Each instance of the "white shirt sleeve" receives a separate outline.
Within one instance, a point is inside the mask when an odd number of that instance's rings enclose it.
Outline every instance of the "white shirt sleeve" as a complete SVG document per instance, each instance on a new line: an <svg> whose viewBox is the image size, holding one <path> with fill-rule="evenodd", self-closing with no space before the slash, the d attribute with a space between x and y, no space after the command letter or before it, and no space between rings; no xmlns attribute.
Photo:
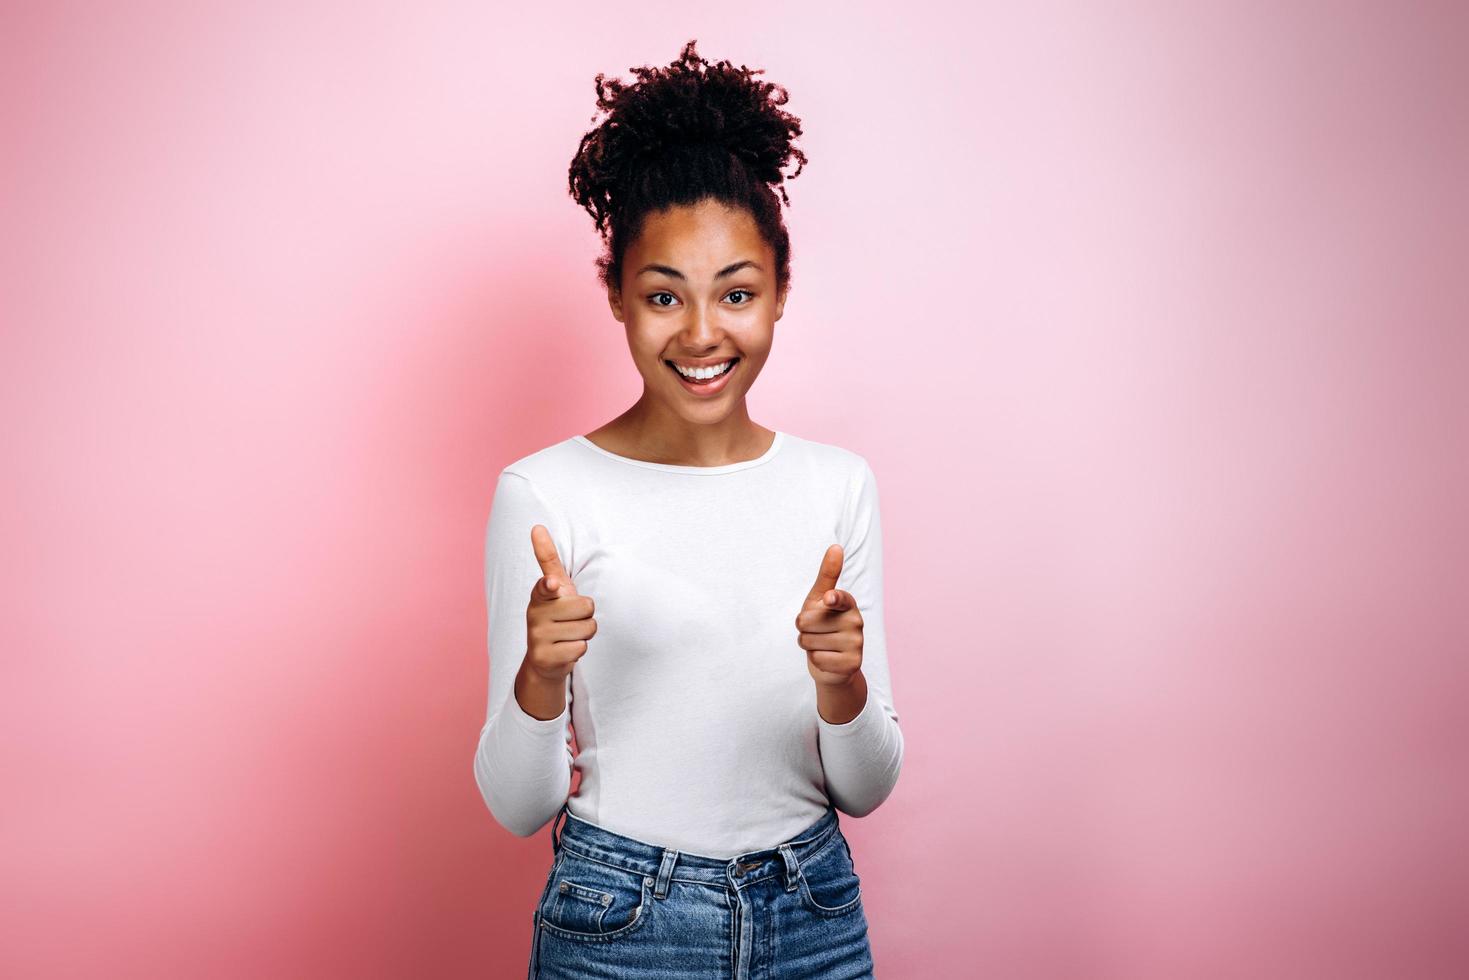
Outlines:
<svg viewBox="0 0 1469 980"><path fill-rule="evenodd" d="M526 477L507 470L499 475L487 525L484 568L488 623L489 689L486 722L480 734L474 760L474 775L484 801L496 820L515 835L528 838L553 818L569 794L573 757L571 742L571 695L569 675L565 710L555 719L540 719L526 713L514 696L514 681L526 654L526 612L532 589L542 573L532 547L530 531L539 522L551 533L563 562L568 562L566 528Z"/></svg>
<svg viewBox="0 0 1469 980"><path fill-rule="evenodd" d="M853 594L863 621L863 659L861 668L867 683L867 699L860 713L846 724L832 724L817 714L820 750L829 798L838 809L854 817L864 816L876 809L892 791L900 773L904 744L892 695L886 643L883 603L882 532L876 477L864 459L849 506L848 539L843 542L843 567L836 586Z"/></svg>

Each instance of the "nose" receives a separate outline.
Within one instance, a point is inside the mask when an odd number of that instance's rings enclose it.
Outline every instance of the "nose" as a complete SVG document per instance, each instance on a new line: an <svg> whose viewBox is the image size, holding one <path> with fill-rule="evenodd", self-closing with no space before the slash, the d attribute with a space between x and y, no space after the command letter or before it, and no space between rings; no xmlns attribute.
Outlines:
<svg viewBox="0 0 1469 980"><path fill-rule="evenodd" d="M722 330L717 325L717 317L706 310L703 305L696 303L690 305L686 323L681 337L687 350L711 349L718 346L723 338Z"/></svg>

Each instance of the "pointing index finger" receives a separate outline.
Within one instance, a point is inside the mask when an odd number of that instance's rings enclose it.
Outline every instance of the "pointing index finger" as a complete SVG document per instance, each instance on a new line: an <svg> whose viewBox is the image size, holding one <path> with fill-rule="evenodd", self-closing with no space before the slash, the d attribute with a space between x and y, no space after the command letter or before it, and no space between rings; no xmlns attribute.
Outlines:
<svg viewBox="0 0 1469 980"><path fill-rule="evenodd" d="M559 582L568 585L572 584L570 576L566 573L549 532L542 524L535 524L531 530L532 546L543 575L555 576Z"/></svg>
<svg viewBox="0 0 1469 980"><path fill-rule="evenodd" d="M815 583L808 595L808 601L819 600L829 591L835 588L843 566L843 551L841 546L837 544L829 546L823 557Z"/></svg>

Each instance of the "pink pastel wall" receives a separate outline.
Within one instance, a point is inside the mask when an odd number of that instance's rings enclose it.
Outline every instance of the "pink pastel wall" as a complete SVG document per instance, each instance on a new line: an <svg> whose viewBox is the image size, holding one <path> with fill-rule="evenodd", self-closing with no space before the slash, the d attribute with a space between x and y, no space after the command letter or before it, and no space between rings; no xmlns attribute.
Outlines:
<svg viewBox="0 0 1469 980"><path fill-rule="evenodd" d="M550 841L511 837L483 807L469 765L486 704L482 535L495 473L513 458L605 422L637 397L637 376L592 275L598 241L566 193L566 166L594 110L593 74L670 61L688 37L789 87L811 164L791 186L794 290L750 410L761 423L862 452L884 492L892 673L908 751L897 792L870 818L849 820L881 978L1445 978L1469 975L1469 467L1468 463L1469 17L1449 4L796 4L692 14L689 4L8 3L0 15L0 398L5 451L0 974L9 977L510 977L522 975Z"/></svg>

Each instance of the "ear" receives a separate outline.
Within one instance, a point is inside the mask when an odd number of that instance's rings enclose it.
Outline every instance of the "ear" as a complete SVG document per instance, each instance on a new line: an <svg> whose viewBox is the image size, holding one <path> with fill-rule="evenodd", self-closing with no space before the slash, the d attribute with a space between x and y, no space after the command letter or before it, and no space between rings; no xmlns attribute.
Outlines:
<svg viewBox="0 0 1469 980"><path fill-rule="evenodd" d="M614 287L608 289L608 302L613 316L619 323L623 321L622 299L620 290Z"/></svg>
<svg viewBox="0 0 1469 980"><path fill-rule="evenodd" d="M782 316L785 302L789 292L789 283L787 286L779 292L776 303L774 317L775 320L779 320Z"/></svg>

